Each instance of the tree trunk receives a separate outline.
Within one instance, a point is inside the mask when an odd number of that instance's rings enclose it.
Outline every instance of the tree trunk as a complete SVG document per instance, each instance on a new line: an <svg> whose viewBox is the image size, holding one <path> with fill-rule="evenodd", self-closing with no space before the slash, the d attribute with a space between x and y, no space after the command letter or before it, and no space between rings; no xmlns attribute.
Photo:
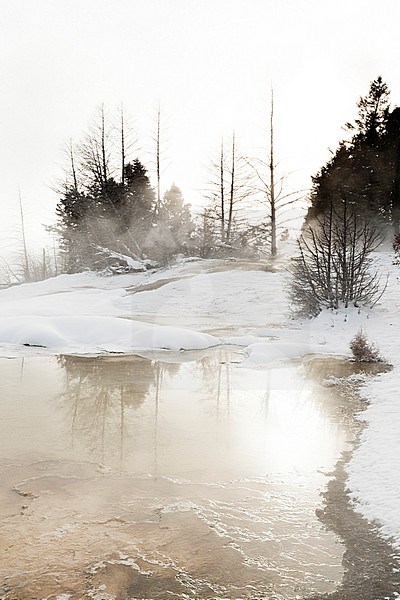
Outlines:
<svg viewBox="0 0 400 600"><path fill-rule="evenodd" d="M108 178L107 173L107 161L106 157L105 136L105 122L104 109L104 105L102 105L101 112L101 141L102 163L102 169L103 187L105 187Z"/></svg>
<svg viewBox="0 0 400 600"><path fill-rule="evenodd" d="M221 211L221 236L223 242L225 239L225 210L224 187L224 150L223 139L221 142L220 169L220 189Z"/></svg>
<svg viewBox="0 0 400 600"><path fill-rule="evenodd" d="M46 279L47 274L46 261L46 252L45 248L43 248L42 253L42 278L43 280Z"/></svg>
<svg viewBox="0 0 400 600"><path fill-rule="evenodd" d="M77 194L78 194L78 185L76 172L74 156L73 149L72 140L70 140L69 145L69 153L71 165L71 170L73 179L74 189Z"/></svg>
<svg viewBox="0 0 400 600"><path fill-rule="evenodd" d="M274 161L274 132L273 125L274 107L273 88L271 91L271 101L270 124L270 161L269 165L270 173L270 198L271 220L271 253L272 257L275 257L277 253L276 228L276 204L275 200Z"/></svg>
<svg viewBox="0 0 400 600"><path fill-rule="evenodd" d="M125 163L126 159L125 152L125 139L124 120L124 116L123 107L121 104L121 183L123 187L125 184Z"/></svg>
<svg viewBox="0 0 400 600"><path fill-rule="evenodd" d="M27 249L26 238L25 234L24 217L22 203L21 193L19 191L19 196L20 216L21 222L22 240L23 244L24 264L23 268L24 272L24 278L26 282L30 281L30 274L28 254Z"/></svg>
<svg viewBox="0 0 400 600"><path fill-rule="evenodd" d="M157 127L156 150L156 157L157 179L157 213L159 212L161 204L161 196L160 173L160 137L161 115L160 107L159 106L157 116Z"/></svg>
<svg viewBox="0 0 400 600"><path fill-rule="evenodd" d="M234 192L235 176L235 133L234 131L232 142L232 159L231 176L231 180L229 202L229 211L227 233L227 240L229 243L231 233L233 217Z"/></svg>

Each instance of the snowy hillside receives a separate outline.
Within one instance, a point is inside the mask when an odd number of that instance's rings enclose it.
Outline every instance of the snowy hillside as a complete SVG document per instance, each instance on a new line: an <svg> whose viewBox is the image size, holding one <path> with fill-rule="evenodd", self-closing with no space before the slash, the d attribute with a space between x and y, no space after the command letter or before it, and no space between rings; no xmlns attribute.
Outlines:
<svg viewBox="0 0 400 600"><path fill-rule="evenodd" d="M285 273L269 273L259 270L243 270L229 262L205 261L201 267L196 263L187 263L168 270L128 275L106 276L89 273L61 276L37 283L23 285L0 292L1 313L0 324L0 354L9 356L22 353L24 345L40 346L54 353L67 352L79 353L116 351L125 352L141 349L169 349L173 350L206 348L220 343L220 335L205 335L205 331L225 329L231 337L249 329L284 322L288 308L285 299Z"/></svg>

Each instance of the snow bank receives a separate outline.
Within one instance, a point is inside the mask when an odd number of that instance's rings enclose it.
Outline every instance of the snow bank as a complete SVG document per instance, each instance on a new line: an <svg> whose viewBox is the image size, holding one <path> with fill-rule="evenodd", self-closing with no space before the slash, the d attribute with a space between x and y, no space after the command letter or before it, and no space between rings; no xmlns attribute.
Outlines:
<svg viewBox="0 0 400 600"><path fill-rule="evenodd" d="M394 537L396 548L400 548L400 419L399 392L399 373L397 369L389 373L379 375L368 382L363 390L363 395L372 402L361 416L368 424L361 437L361 444L354 453L351 461L347 468L348 476L348 486L355 501L357 510L370 520L380 522L380 532L386 537Z"/></svg>
<svg viewBox="0 0 400 600"><path fill-rule="evenodd" d="M86 316L68 317L55 317L25 316L23 317L0 318L0 344L9 346L3 350L9 354L11 346L19 346L24 345L44 347L58 353L69 352L82 352L89 353L102 351L111 352L127 352L139 349L149 349L188 350L205 349L219 344L220 340L212 336L182 328L155 325L113 317L90 317Z"/></svg>
<svg viewBox="0 0 400 600"><path fill-rule="evenodd" d="M361 394L369 403L365 411L360 414L360 418L368 424L362 434L360 445L355 451L347 467L348 477L347 484L354 502L355 509L369 520L377 522L382 535L391 539L396 547L400 548L400 405L399 397L400 359L398 336L400 328L400 268L393 265L393 254L384 253L375 255L375 264L383 275L389 274L388 286L380 302L372 309L359 309L352 307L338 311L323 311L317 318L303 324L303 331L308 333L311 341L325 341L327 352L349 354L349 342L361 327L367 336L378 348L385 359L393 364L393 371L368 379L361 389Z"/></svg>
<svg viewBox="0 0 400 600"><path fill-rule="evenodd" d="M285 361L302 358L308 355L316 352L316 350L307 343L298 343L287 341L274 342L264 343L256 343L252 344L246 348L246 353L248 357L248 360L244 362L244 366L257 366L261 367L268 366Z"/></svg>
<svg viewBox="0 0 400 600"><path fill-rule="evenodd" d="M286 302L276 302L276 296L281 295L284 282L283 275L257 271L233 270L222 261L206 262L205 266L196 262L196 269L220 268L225 270L210 273L192 274L193 263L180 264L171 269L106 277L90 272L71 275L63 275L40 282L18 286L0 292L0 344L9 346L0 350L0 354L9 354L11 345L43 346L56 351L73 351L81 353L103 350L129 352L133 349L203 349L219 343L217 338L196 332L202 328L233 326L239 328L283 321ZM254 336L241 337L231 342L245 346L260 340ZM196 331L182 330L181 323ZM180 326L168 329L160 324ZM142 323L147 319L160 325Z"/></svg>
<svg viewBox="0 0 400 600"><path fill-rule="evenodd" d="M166 283L163 287L126 296L121 300L127 314L155 315L185 317L208 316L212 320L217 320L222 324L227 323L242 326L247 324L250 326L280 323L287 320L288 307L285 294L286 273L269 273L262 271L229 270L229 271L199 274Z"/></svg>
<svg viewBox="0 0 400 600"><path fill-rule="evenodd" d="M381 253L374 256L375 264L383 276L389 274L388 286L380 302L373 309L351 307L337 311L324 310L314 319L296 323L297 329L288 329L278 326L253 328L252 334L259 336L272 337L271 341L251 343L246 350L248 356L245 365L254 367L265 366L289 359L299 358L311 353L352 356L348 345L359 329L363 329L367 336L378 348L385 359L393 365L393 371L367 379L361 390L361 394L369 403L366 409L360 416L368 424L362 434L360 446L356 449L347 468L348 476L347 484L356 510L368 519L377 523L383 536L389 538L400 550L400 402L399 393L400 371L400 358L398 336L400 329L400 268L393 265L393 254Z"/></svg>

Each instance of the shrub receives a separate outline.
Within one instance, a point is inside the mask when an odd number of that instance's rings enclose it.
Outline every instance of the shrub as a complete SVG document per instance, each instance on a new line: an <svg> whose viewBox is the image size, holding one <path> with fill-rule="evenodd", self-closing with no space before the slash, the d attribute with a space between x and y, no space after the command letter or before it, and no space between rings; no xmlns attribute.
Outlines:
<svg viewBox="0 0 400 600"><path fill-rule="evenodd" d="M400 266L400 234L396 234L393 240L393 249L395 254L395 258L393 264Z"/></svg>
<svg viewBox="0 0 400 600"><path fill-rule="evenodd" d="M341 304L347 308L351 303L355 306L374 305L381 297L385 288L380 285L380 274L372 268L371 253L376 250L382 241L382 231L376 220L367 215L360 215L353 204L347 201L346 196L342 194L338 209L334 207L333 203L312 222L304 225L298 243L298 255L292 259L292 272L293 276L290 296L296 312L301 315L316 316L324 307L337 310Z"/></svg>
<svg viewBox="0 0 400 600"><path fill-rule="evenodd" d="M379 351L373 343L369 341L367 337L362 329L360 329L352 340L351 340L349 345L353 355L355 362L382 362L383 360L381 356Z"/></svg>

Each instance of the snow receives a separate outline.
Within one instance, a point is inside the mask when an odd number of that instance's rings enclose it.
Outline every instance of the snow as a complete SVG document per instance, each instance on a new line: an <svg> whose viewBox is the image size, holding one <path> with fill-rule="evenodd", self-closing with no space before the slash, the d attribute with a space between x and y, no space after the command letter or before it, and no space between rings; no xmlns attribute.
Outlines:
<svg viewBox="0 0 400 600"><path fill-rule="evenodd" d="M108 257L117 259L120 263L125 264L127 269L136 272L145 271L149 268L157 266L157 263L154 262L147 259L143 260L135 259L130 256L125 255L109 249L100 246L96 246L96 249ZM120 267L117 267L117 271Z"/></svg>
<svg viewBox="0 0 400 600"><path fill-rule="evenodd" d="M356 510L379 525L381 533L391 539L396 547L400 548L400 410L398 385L400 366L398 335L400 328L400 268L392 265L393 257L389 252L375 255L375 262L384 276L389 273L388 287L379 303L372 309L351 308L334 311L325 310L313 320L296 321L290 318L286 293L287 273L283 270L274 273L226 261L181 261L172 268L110 276L88 273L60 276L38 283L23 285L0 291L0 355L11 356L27 352L75 353L134 352L145 354L149 351L204 350L220 343L243 346L244 366L259 368L316 353L350 356L349 342L361 327L393 366L393 370L361 382L361 392L368 404L360 416L366 423L360 443L347 467L349 488ZM23 343L46 348L26 348Z"/></svg>
<svg viewBox="0 0 400 600"><path fill-rule="evenodd" d="M312 343L325 343L325 351L334 354L349 355L349 342L361 327L369 339L376 344L382 355L393 366L392 370L374 377L367 378L361 388L361 395L368 403L366 409L359 416L367 425L362 434L360 443L347 467L348 479L347 484L353 500L355 509L368 519L377 523L382 535L390 540L396 548L400 548L400 415L399 389L400 357L398 338L400 329L400 267L393 265L393 256L390 252L375 255L375 263L383 275L389 274L388 286L380 302L371 309L357 309L353 307L335 312L325 310L315 319L303 323L298 338L307 334Z"/></svg>
<svg viewBox="0 0 400 600"><path fill-rule="evenodd" d="M209 316L213 319L217 319L221 323L228 323L242 326L245 324L254 325L280 322L286 319L288 308L287 303L276 300L282 297L286 283L286 273L269 273L262 271L229 270L229 271L200 274L169 282L161 288L126 296L122 302L128 314L154 315L176 317L199 316Z"/></svg>
<svg viewBox="0 0 400 600"><path fill-rule="evenodd" d="M83 352L87 353L100 352L128 352L138 349L165 349L177 351L191 349L204 349L217 345L221 342L216 338L206 334L177 327L157 326L126 319L110 317L75 316L57 317L26 316L18 317L0 318L0 340L3 345L24 345L45 347L59 353Z"/></svg>
<svg viewBox="0 0 400 600"><path fill-rule="evenodd" d="M265 307L271 305L268 315L271 322L284 319L285 304L273 302L274 296L284 284L284 274L272 274L262 271L224 270L220 272L192 274L192 262L183 262L173 268L153 272L108 276L91 273L64 275L36 283L22 285L0 291L0 355L20 354L23 345L44 347L53 352L130 352L134 350L171 349L199 350L221 343L220 336L214 336L198 330L212 322L216 326L235 326L235 331L243 323L251 326L265 324ZM261 339L255 336L228 337L224 342L245 346ZM215 264L205 260L205 268L215 268ZM182 328L182 321L189 322L190 328ZM232 267L232 263L222 264L223 269ZM152 285L155 289L147 290Z"/></svg>
<svg viewBox="0 0 400 600"><path fill-rule="evenodd" d="M319 346L313 346L306 342L294 342L287 340L283 340L278 342L273 341L269 343L258 342L250 345L245 349L249 360L243 362L244 366L258 366L262 367L274 365L290 360L303 358L308 355L313 354L319 354Z"/></svg>
<svg viewBox="0 0 400 600"><path fill-rule="evenodd" d="M363 432L360 446L355 452L347 470L349 475L348 485L358 510L368 519L379 522L382 535L389 537L394 537L396 547L400 548L400 447L399 374L397 368L389 373L379 375L368 382L365 387L363 394L371 403L361 417L369 424Z"/></svg>

